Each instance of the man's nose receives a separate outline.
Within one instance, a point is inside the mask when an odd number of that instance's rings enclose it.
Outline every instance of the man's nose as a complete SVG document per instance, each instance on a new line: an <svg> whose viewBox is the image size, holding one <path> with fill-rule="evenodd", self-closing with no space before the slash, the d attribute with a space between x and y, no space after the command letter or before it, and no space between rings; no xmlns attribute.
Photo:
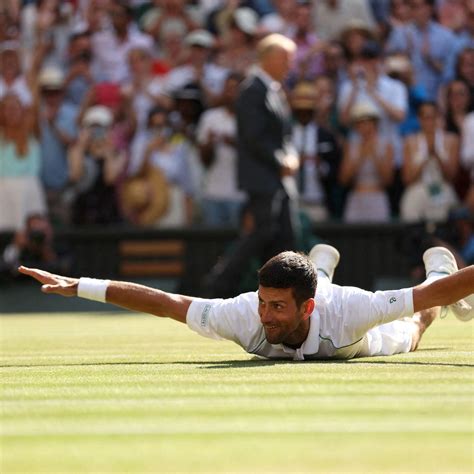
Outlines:
<svg viewBox="0 0 474 474"><path fill-rule="evenodd" d="M268 308L261 308L260 311L260 319L263 324L264 324L268 323L272 321L272 317L271 312Z"/></svg>

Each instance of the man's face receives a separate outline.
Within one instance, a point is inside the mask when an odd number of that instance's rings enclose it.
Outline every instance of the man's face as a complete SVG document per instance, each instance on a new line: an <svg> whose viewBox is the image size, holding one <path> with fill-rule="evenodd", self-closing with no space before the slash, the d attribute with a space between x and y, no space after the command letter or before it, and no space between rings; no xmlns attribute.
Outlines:
<svg viewBox="0 0 474 474"><path fill-rule="evenodd" d="M126 10L122 6L115 4L117 5L112 5L109 11L113 27L117 31L122 31L126 29L128 25L129 21L128 15Z"/></svg>
<svg viewBox="0 0 474 474"><path fill-rule="evenodd" d="M412 17L415 23L422 25L426 24L431 18L432 12L432 8L426 0L411 0L410 4Z"/></svg>
<svg viewBox="0 0 474 474"><path fill-rule="evenodd" d="M309 329L309 317L314 307L314 300L308 300L298 307L293 295L293 290L289 288L282 289L259 286L258 292L259 302L258 310L261 322L264 328L267 341L271 344L275 344L286 343L290 345L303 343L307 336Z"/></svg>
<svg viewBox="0 0 474 474"><path fill-rule="evenodd" d="M233 105L235 102L238 95L239 89L239 81L232 78L228 78L225 83L224 88L222 95L222 99L225 105Z"/></svg>
<svg viewBox="0 0 474 474"><path fill-rule="evenodd" d="M279 82L283 82L286 78L291 68L294 57L293 53L283 48L277 47L270 51L262 63L263 69L274 79Z"/></svg>

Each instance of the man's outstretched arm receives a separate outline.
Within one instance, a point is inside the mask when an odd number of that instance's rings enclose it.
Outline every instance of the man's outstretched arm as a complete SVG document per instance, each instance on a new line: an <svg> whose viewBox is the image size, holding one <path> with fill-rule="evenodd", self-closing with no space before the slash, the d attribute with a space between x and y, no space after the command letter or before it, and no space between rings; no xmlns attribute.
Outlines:
<svg viewBox="0 0 474 474"><path fill-rule="evenodd" d="M450 275L427 284L422 284L413 288L413 297L414 311L417 312L426 309L438 306L446 306L454 303L474 293L474 264Z"/></svg>
<svg viewBox="0 0 474 474"><path fill-rule="evenodd" d="M186 323L186 315L193 298L191 297L169 293L134 283L127 282L111 281L108 285L106 291L106 302L134 311L148 313L162 317L169 317L181 322ZM71 278L53 274L42 270L28 268L22 266L18 270L24 274L32 277L41 283L43 292L49 294L58 294L64 296L77 296L78 290L79 279Z"/></svg>

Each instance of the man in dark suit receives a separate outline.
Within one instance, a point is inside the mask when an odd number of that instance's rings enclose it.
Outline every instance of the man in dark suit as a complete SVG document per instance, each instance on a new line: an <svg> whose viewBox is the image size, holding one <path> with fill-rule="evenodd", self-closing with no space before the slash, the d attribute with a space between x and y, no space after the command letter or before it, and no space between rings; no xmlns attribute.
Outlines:
<svg viewBox="0 0 474 474"><path fill-rule="evenodd" d="M255 70L243 83L236 105L237 128L238 168L239 187L247 193L246 219L247 225L230 255L223 257L213 269L206 282L206 293L215 297L228 297L238 292L240 281L252 258L257 257L263 261L284 250L291 250L295 248L295 235L297 223L295 206L297 194L296 182L294 176L298 168L299 160L296 151L291 143L291 111L281 84L288 74L295 48L294 42L279 34L272 34L261 40L257 47L259 63Z"/></svg>

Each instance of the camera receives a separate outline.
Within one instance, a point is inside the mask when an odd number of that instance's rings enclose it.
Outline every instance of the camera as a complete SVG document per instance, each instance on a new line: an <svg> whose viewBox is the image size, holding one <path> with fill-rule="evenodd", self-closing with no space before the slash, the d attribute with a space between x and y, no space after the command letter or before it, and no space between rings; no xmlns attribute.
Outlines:
<svg viewBox="0 0 474 474"><path fill-rule="evenodd" d="M94 125L90 127L92 140L100 140L104 138L105 138L107 130L106 127L105 127L98 125Z"/></svg>

